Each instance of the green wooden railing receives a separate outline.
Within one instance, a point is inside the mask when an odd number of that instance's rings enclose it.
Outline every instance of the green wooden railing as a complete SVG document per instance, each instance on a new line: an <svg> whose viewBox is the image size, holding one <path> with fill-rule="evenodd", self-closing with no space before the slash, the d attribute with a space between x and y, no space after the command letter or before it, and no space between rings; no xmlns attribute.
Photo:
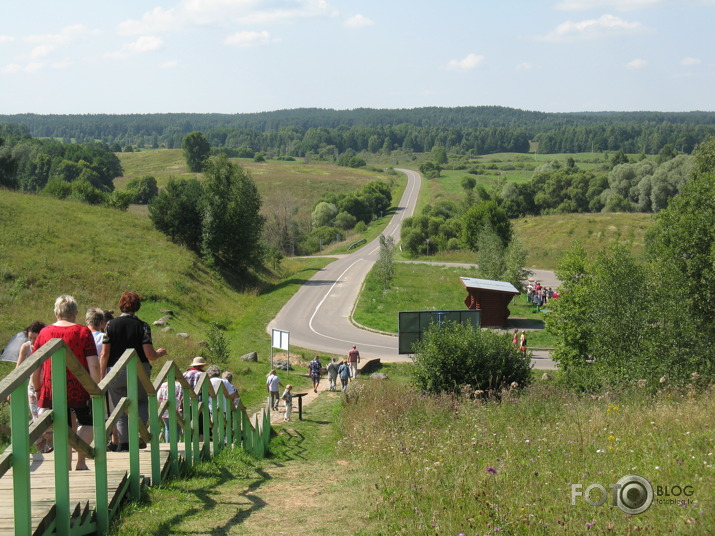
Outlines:
<svg viewBox="0 0 715 536"><path fill-rule="evenodd" d="M1 430L11 438L10 446L0 455L0 478L4 478L11 468L14 509L14 535L50 534L79 536L85 534L105 534L124 497L139 500L143 481L149 476L151 485L159 484L168 477L179 475L181 468L209 458L227 447L242 447L257 457L265 456L270 436L270 402L251 419L244 410L235 408L223 385L217 394L204 373L193 391L173 361L167 361L153 381L146 374L135 351L127 350L105 378L96 384L62 339L53 339L35 352L0 382L0 401L10 399L10 429ZM31 472L30 446L49 429L54 434L54 476L55 494L52 515L37 526L32 525ZM70 499L68 455L72 447L94 460L95 492L95 509L90 514L74 507ZM128 476L110 502L108 482L106 449L108 438L122 412L128 415L129 443ZM93 418L93 440L90 445L80 439L68 425L66 382L56 380L66 378L66 369L70 370L90 394ZM53 408L29 425L27 387L31 374L51 358ZM122 370L126 370L127 396L121 400L105 420L105 396L109 385ZM169 463L161 464L159 434L165 428L161 417L167 410L169 414ZM149 418L147 425L139 419L138 410L139 383L147 391ZM150 448L151 466L143 478L140 469L139 436ZM159 405L156 394L161 384L168 381L168 399ZM180 382L183 392L183 406L178 407L174 381ZM212 431L199 436L199 420L203 431ZM183 452L178 451L183 441Z"/></svg>

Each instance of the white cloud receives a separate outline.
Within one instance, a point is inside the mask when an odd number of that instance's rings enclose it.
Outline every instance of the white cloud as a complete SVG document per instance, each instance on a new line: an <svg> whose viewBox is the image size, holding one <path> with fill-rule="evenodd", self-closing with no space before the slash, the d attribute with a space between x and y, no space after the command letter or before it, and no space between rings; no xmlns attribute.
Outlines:
<svg viewBox="0 0 715 536"><path fill-rule="evenodd" d="M345 20L344 26L348 28L362 28L371 26L375 24L374 21L366 17L361 14L357 14Z"/></svg>
<svg viewBox="0 0 715 536"><path fill-rule="evenodd" d="M180 64L178 60L170 60L165 62L159 66L163 69L171 69L176 67Z"/></svg>
<svg viewBox="0 0 715 536"><path fill-rule="evenodd" d="M163 41L161 38L154 36L142 36L132 43L128 43L122 46L119 50L106 54L105 57L111 59L122 59L157 50L163 46Z"/></svg>
<svg viewBox="0 0 715 536"><path fill-rule="evenodd" d="M326 0L276 0L269 2L258 0L181 0L175 7L168 9L157 7L147 12L139 20L133 19L122 22L119 26L120 33L127 35L158 34L194 26L224 26L228 23L251 24L264 24L272 22L327 16L334 17L339 13Z"/></svg>
<svg viewBox="0 0 715 536"><path fill-rule="evenodd" d="M162 33L177 28L180 24L175 9L164 10L160 7L157 7L152 10L144 14L140 20L128 20L119 24L119 32L124 35L136 35L143 34Z"/></svg>
<svg viewBox="0 0 715 536"><path fill-rule="evenodd" d="M69 45L74 42L82 41L92 36L100 34L95 30L91 30L83 25L74 25L62 28L58 33L52 34L36 34L28 36L23 40L30 43L36 43L36 45L30 52L29 56L33 59L37 59L44 58L60 48Z"/></svg>
<svg viewBox="0 0 715 536"><path fill-rule="evenodd" d="M626 64L626 68L630 70L638 70L643 68L647 66L648 62L647 61L640 58L638 58L631 61Z"/></svg>
<svg viewBox="0 0 715 536"><path fill-rule="evenodd" d="M15 38L11 36L5 35L0 35L0 44L11 42L15 40Z"/></svg>
<svg viewBox="0 0 715 536"><path fill-rule="evenodd" d="M683 66L690 67L698 65L703 62L700 58L686 57L680 61L680 65Z"/></svg>
<svg viewBox="0 0 715 536"><path fill-rule="evenodd" d="M272 39L269 32L264 30L259 32L255 31L249 31L239 32L227 37L224 41L225 44L244 48L269 44L277 40Z"/></svg>
<svg viewBox="0 0 715 536"><path fill-rule="evenodd" d="M644 32L647 29L639 22L632 22L626 21L614 15L606 14L597 19L590 19L578 22L567 21L559 25L553 30L545 35L537 37L537 40L549 42L570 42L584 40L594 40L617 36L635 34Z"/></svg>
<svg viewBox="0 0 715 536"><path fill-rule="evenodd" d="M471 53L464 58L459 60L455 59L449 61L446 67L449 70L461 70L465 71L473 69L483 62L484 56Z"/></svg>
<svg viewBox="0 0 715 536"><path fill-rule="evenodd" d="M0 74L8 74L29 73L33 73L37 72L43 68L45 64L41 62L30 62L23 66L15 63L6 65L0 70Z"/></svg>
<svg viewBox="0 0 715 536"><path fill-rule="evenodd" d="M555 5L555 9L567 11L580 11L592 9L614 9L622 11L629 11L646 8L653 7L664 2L664 0L563 0Z"/></svg>
<svg viewBox="0 0 715 536"><path fill-rule="evenodd" d="M524 62L517 64L515 68L518 70L529 70L533 68L533 64L529 62Z"/></svg>
<svg viewBox="0 0 715 536"><path fill-rule="evenodd" d="M56 70L60 70L68 68L72 66L73 62L69 59L65 59L65 60L56 61L51 64L51 67Z"/></svg>

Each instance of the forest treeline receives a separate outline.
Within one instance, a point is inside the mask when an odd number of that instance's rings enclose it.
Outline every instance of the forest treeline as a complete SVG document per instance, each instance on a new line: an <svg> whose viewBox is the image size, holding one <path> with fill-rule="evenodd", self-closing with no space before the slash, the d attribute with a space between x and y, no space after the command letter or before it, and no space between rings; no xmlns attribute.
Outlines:
<svg viewBox="0 0 715 536"><path fill-rule="evenodd" d="M715 112L604 112L548 113L493 106L474 107L397 109L356 109L352 110L298 109L246 114L213 114L45 115L30 114L0 115L0 122L23 125L32 136L84 143L99 141L106 143L116 152L130 147L179 148L188 132L203 132L213 148L244 149L276 156L314 156L319 159L332 159L348 150L374 153L398 150L429 152L440 146L450 153L478 155L502 152L528 152L534 142L539 154L614 151L655 154L668 144L683 153L691 153L696 145L715 133Z"/></svg>

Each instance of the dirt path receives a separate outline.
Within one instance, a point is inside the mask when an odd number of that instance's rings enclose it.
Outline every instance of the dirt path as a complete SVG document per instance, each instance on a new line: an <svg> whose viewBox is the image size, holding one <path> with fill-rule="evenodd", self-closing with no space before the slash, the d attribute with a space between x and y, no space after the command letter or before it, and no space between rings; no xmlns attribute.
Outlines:
<svg viewBox="0 0 715 536"><path fill-rule="evenodd" d="M364 524L364 512L350 505L356 504L355 493L360 494L359 477L347 458L333 451L334 429L330 419L332 408L340 395L340 391L334 392L327 391L327 380L322 380L318 394L311 391L304 398L304 420L284 423L282 412L273 412L272 417L279 441L287 446L287 459L283 461L265 461L260 471L262 478L231 499L237 505L241 512L227 533L232 535L255 536L307 533L311 535L355 535Z"/></svg>

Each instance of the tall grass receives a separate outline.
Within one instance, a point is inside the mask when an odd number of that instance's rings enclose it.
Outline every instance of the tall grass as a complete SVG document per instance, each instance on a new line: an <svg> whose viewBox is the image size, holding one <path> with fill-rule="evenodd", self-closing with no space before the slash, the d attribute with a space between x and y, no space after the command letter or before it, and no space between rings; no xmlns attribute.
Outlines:
<svg viewBox="0 0 715 536"><path fill-rule="evenodd" d="M715 534L715 392L663 391L651 397L641 390L583 398L540 383L522 392L506 392L500 401L447 396L425 396L408 387L389 382L363 382L352 385L342 421L341 448L355 451L373 489L364 502L379 534L579 534L583 533L628 534L641 529L653 534ZM610 486L629 473L643 475L655 486L692 486L693 493L683 505L654 503L646 512L632 517L609 503L593 507L580 497L572 507L572 484ZM600 499L595 491L590 500ZM672 499L661 495L655 499Z"/></svg>

